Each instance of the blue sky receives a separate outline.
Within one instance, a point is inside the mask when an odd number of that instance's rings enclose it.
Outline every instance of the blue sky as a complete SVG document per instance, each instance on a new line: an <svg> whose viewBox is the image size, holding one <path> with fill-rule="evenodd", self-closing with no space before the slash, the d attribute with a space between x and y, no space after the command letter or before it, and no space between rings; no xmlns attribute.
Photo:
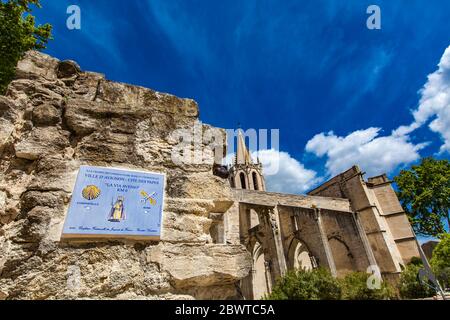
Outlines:
<svg viewBox="0 0 450 320"><path fill-rule="evenodd" d="M450 0L379 1L349 0L344 1L322 0L244 0L217 1L213 0L136 0L122 1L100 0L42 0L43 9L35 12L39 22L50 22L54 27L54 38L46 52L60 59L75 59L84 70L96 71L106 74L108 79L139 85L193 99L199 103L201 121L223 128L235 128L239 122L245 128L280 128L280 149L285 169L277 176L268 179L274 191L301 193L356 162L371 175L387 172L391 177L423 156L433 155L439 158L448 158L450 150L450 70L450 50L444 54L450 43ZM66 27L66 9L72 3L81 7L82 29L70 31ZM372 4L381 6L382 30L366 29L367 7ZM266 162L274 155L268 152Z"/></svg>

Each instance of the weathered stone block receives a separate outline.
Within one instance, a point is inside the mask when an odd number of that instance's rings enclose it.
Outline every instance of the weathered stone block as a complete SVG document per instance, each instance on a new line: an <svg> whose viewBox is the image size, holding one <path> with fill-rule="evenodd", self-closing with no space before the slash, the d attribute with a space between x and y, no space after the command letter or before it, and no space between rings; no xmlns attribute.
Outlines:
<svg viewBox="0 0 450 320"><path fill-rule="evenodd" d="M24 78L28 79L43 78L47 80L56 80L56 68L58 64L58 60L47 55L42 54L36 51L30 51L25 54L25 58L18 62L16 70L16 78Z"/></svg>
<svg viewBox="0 0 450 320"><path fill-rule="evenodd" d="M204 243L211 242L211 238L209 231L212 222L210 219L190 214L178 214L165 211L163 223L164 229L161 238L163 241L175 243L186 242L197 242Z"/></svg>
<svg viewBox="0 0 450 320"><path fill-rule="evenodd" d="M143 88L109 81L101 74L80 71L76 63L68 61L61 62L39 52L29 52L17 67L17 79L11 83L6 97L0 97L0 145L11 144L12 148L6 148L0 160L0 248L0 299L134 299L227 298L235 295L235 284L249 273L251 262L250 256L243 246L212 245L210 233L211 221L208 213L231 198L227 182L213 175L212 164L175 164L170 156L177 141L170 138L170 133L181 128L192 128L198 116L198 106L193 100L185 99ZM80 165L118 166L124 168L164 172L167 176L162 239L159 244L115 241L60 242L60 236L65 216ZM71 278L79 272L78 281Z"/></svg>
<svg viewBox="0 0 450 320"><path fill-rule="evenodd" d="M35 160L44 155L59 154L64 154L64 149L69 146L69 134L67 131L63 131L55 127L38 127L40 128L35 128L21 141L14 145L16 157L31 160Z"/></svg>
<svg viewBox="0 0 450 320"><path fill-rule="evenodd" d="M66 61L62 61L58 63L56 71L58 79L59 78L69 78L77 75L81 70L80 71L80 67L75 61L67 60Z"/></svg>
<svg viewBox="0 0 450 320"><path fill-rule="evenodd" d="M60 122L60 111L52 105L48 104L43 104L34 108L32 114L32 119L34 124L38 126L47 126L54 125Z"/></svg>
<svg viewBox="0 0 450 320"><path fill-rule="evenodd" d="M204 245L196 245L188 244L170 245L166 243L155 247L150 247L147 252L147 261L159 264L161 269L169 273L171 276L175 286L179 287L200 286L208 286L220 284L233 283L247 276L250 270L251 262L251 257L249 252L241 245L216 245L212 244Z"/></svg>

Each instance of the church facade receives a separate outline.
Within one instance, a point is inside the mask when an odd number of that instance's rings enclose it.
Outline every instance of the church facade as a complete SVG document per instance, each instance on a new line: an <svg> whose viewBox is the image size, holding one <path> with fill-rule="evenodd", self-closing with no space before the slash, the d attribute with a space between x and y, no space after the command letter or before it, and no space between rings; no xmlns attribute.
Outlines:
<svg viewBox="0 0 450 320"><path fill-rule="evenodd" d="M229 181L232 188L235 200L223 214L222 219L218 224L223 233L219 240L229 244L243 244L252 255L252 266L250 274L240 282L241 295L246 299L258 299L270 292L277 279L289 270L302 268L309 269L325 267L335 276L344 276L351 271L379 272L386 281L396 281L403 267L411 258L419 255L416 239L406 216L386 175L364 179L364 174L356 165L311 191L306 196L267 192L261 164L258 162L254 163L246 146L244 137L240 131L237 138L238 142L234 162L230 169Z"/></svg>

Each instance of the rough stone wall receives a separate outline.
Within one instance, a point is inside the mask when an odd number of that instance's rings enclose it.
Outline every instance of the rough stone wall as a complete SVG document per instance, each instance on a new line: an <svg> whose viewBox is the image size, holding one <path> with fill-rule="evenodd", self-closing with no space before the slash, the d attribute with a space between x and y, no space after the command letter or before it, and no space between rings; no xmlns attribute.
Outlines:
<svg viewBox="0 0 450 320"><path fill-rule="evenodd" d="M277 258L284 258L289 266L293 265L292 257L290 256L292 245L299 241L305 245L310 253L314 256L318 265L329 268L340 277L351 271L366 271L370 264L363 237L363 230L359 230L353 215L349 200L335 197L311 196L304 196L265 192L258 192L251 190L234 190L235 201L239 201L242 207L273 207L277 209L279 218L279 227L281 234L282 253ZM241 238L247 239L250 222L250 211L241 211L240 231ZM275 278L278 273L274 272ZM267 235L267 231L262 233Z"/></svg>
<svg viewBox="0 0 450 320"><path fill-rule="evenodd" d="M414 233L409 222L408 218L403 209L389 180L385 174L381 176L368 179L370 188L380 204L381 213L385 220L389 228L393 238L399 250L404 265L405 264L409 263L412 257L416 257L420 256Z"/></svg>
<svg viewBox="0 0 450 320"><path fill-rule="evenodd" d="M292 240L296 238L306 245L308 250L317 260L318 265L326 268L330 268L329 263L324 246L323 240L320 235L320 231L316 215L313 209L280 207L279 209L281 224L280 228L282 233L284 251L288 261L290 259L289 258L288 254ZM290 217L293 213L300 229L296 233ZM292 260L288 262L289 266L293 264Z"/></svg>
<svg viewBox="0 0 450 320"><path fill-rule="evenodd" d="M364 245L353 217L351 213L336 212L329 210L321 210L324 227L326 231L328 241L329 241L338 276L344 275L349 272L356 271L366 272L366 271L370 264Z"/></svg>
<svg viewBox="0 0 450 320"><path fill-rule="evenodd" d="M274 206L279 205L284 206L309 208L314 207L345 212L352 212L349 200L341 198L334 198L322 196L312 196L296 195L277 193L248 190L233 190L234 198L239 202L257 204L268 206Z"/></svg>
<svg viewBox="0 0 450 320"><path fill-rule="evenodd" d="M212 163L199 165L175 165L171 159L171 152L178 141L169 135L174 129L192 128L198 116L198 106L193 100L182 99L143 88L109 81L100 74L80 71L75 62L62 62L41 53L29 52L18 66L16 79L10 84L6 96L0 96L0 299L46 299L101 298L124 299L228 298L236 296L236 282L248 275L251 265L251 256L241 244L224 245L212 243L209 231L212 221L209 217L210 212L224 212L222 206L232 197L228 182L212 175ZM164 172L167 176L162 241L158 243L118 242L90 242L80 243L60 242L61 231L79 165L113 166L133 169ZM79 273L80 279L70 286L70 280Z"/></svg>
<svg viewBox="0 0 450 320"><path fill-rule="evenodd" d="M343 196L349 200L353 211L355 212L365 231L377 263L381 270L383 275L389 277L389 274L398 275L401 270L401 265L408 263L411 257L418 255L417 246L414 235L411 232L408 220L400 205L396 196L385 175L379 177L369 178L369 182L365 182L362 176L364 174L356 166L333 178L319 187L311 191L309 195L329 197Z"/></svg>
<svg viewBox="0 0 450 320"><path fill-rule="evenodd" d="M365 231L377 263L383 274L388 273L395 273L400 271L400 266L397 258L395 254L398 251L392 238L388 233L382 217L379 214L377 206L376 199L363 180L361 171L356 166L332 179L310 193L311 195L329 196L331 192L338 188L343 195L350 200L353 209L359 217Z"/></svg>

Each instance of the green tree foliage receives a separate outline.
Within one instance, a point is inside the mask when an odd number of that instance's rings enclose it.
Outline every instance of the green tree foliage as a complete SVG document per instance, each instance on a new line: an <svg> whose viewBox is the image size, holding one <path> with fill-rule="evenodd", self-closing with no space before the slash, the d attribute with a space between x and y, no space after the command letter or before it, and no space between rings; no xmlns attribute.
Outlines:
<svg viewBox="0 0 450 320"><path fill-rule="evenodd" d="M420 282L419 277L419 270L423 268L423 265L420 263L409 263L403 271L400 278L399 289L400 296L405 299L416 299L430 297L435 295L436 293L432 288Z"/></svg>
<svg viewBox="0 0 450 320"><path fill-rule="evenodd" d="M450 234L445 234L441 236L441 240L438 244L433 251L432 258L430 262L433 268L433 270L437 277L441 285L445 288L450 288Z"/></svg>
<svg viewBox="0 0 450 320"><path fill-rule="evenodd" d="M442 269L443 268L449 268L450 266L450 234L445 234L443 235L442 235L440 240L441 240L434 249L432 255L431 263L434 267Z"/></svg>
<svg viewBox="0 0 450 320"><path fill-rule="evenodd" d="M429 297L436 295L438 293L433 289L434 285L430 281L428 285L422 283L419 279L419 270L424 268L420 258L413 258L402 273L399 286L399 291L402 298L409 299L413 299ZM446 233L441 235L441 240L433 251L433 255L430 262L433 272L440 284L444 288L450 288L450 234Z"/></svg>
<svg viewBox="0 0 450 320"><path fill-rule="evenodd" d="M271 293L266 299L275 300L337 300L341 298L341 289L338 280L334 278L328 270L321 268L310 271L298 270L289 272L278 280Z"/></svg>
<svg viewBox="0 0 450 320"><path fill-rule="evenodd" d="M340 280L341 285L342 289L342 299L347 300L385 300L392 299L396 298L395 289L385 281L381 282L381 285L379 289L370 289L367 284L367 280L371 275L367 273L359 272L354 272L349 274L344 278Z"/></svg>
<svg viewBox="0 0 450 320"><path fill-rule="evenodd" d="M351 273L342 279L334 278L328 270L320 268L309 271L301 270L287 272L286 275L278 280L271 293L266 299L275 300L337 300L341 299L356 300L379 300L392 299L396 297L394 288L386 282L382 282L380 289L369 289L367 285L367 281L370 274L359 272Z"/></svg>
<svg viewBox="0 0 450 320"><path fill-rule="evenodd" d="M31 15L31 4L40 8L40 0L1 0L0 5L0 94L4 93L8 85L15 75L15 68L18 62L23 56L26 51L34 49L38 50L44 48L51 36L52 26L48 24L36 26L35 21L35 17Z"/></svg>
<svg viewBox="0 0 450 320"><path fill-rule="evenodd" d="M410 264L420 266L424 265L423 264L423 263L420 257L412 257L409 263Z"/></svg>
<svg viewBox="0 0 450 320"><path fill-rule="evenodd" d="M394 178L399 190L397 194L405 211L408 215L415 231L419 234L430 236L437 236L445 232L445 228L444 219L450 224L450 161L446 160L438 160L431 158L424 158L419 165L414 166L409 170L402 170L398 176Z"/></svg>

